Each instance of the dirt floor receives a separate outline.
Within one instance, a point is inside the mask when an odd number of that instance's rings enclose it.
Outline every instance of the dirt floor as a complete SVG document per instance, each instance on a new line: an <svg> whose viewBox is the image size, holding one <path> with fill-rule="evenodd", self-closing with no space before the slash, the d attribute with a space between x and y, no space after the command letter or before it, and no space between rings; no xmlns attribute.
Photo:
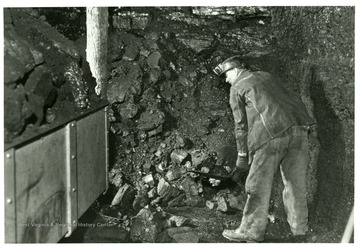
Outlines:
<svg viewBox="0 0 360 249"><path fill-rule="evenodd" d="M184 206L186 207L168 208L163 211L175 215L181 216L192 220L188 226L193 228L193 232L199 239L198 243L236 243L228 240L222 236L223 229L236 229L240 224L242 212L223 213L215 210L210 210L206 207L194 207ZM78 227L70 237L62 239L60 243L139 243L130 239L129 232L123 228L118 220L100 213L91 207L78 222L84 224L94 224L95 227ZM320 235L324 236L326 231L315 231L311 230L306 236L302 236L294 237L291 233L288 224L284 221L277 220L273 223L270 222L267 227L265 239L262 243L315 243L324 242L319 240ZM112 225L101 227L97 224L110 224ZM162 241L160 237L158 243L168 243L169 241Z"/></svg>

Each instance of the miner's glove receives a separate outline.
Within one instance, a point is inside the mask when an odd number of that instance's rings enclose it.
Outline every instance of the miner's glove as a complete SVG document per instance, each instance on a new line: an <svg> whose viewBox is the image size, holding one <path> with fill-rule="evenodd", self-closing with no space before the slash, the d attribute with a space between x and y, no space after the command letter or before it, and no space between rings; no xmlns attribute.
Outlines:
<svg viewBox="0 0 360 249"><path fill-rule="evenodd" d="M246 179L248 174L249 168L248 162L248 158L249 157L245 156L238 155L236 163L236 166L232 172L232 180L238 184L245 184Z"/></svg>
<svg viewBox="0 0 360 249"><path fill-rule="evenodd" d="M238 154L237 160L236 162L236 166L237 170L242 171L240 172L245 172L249 170L248 159L248 157L246 156L242 156Z"/></svg>

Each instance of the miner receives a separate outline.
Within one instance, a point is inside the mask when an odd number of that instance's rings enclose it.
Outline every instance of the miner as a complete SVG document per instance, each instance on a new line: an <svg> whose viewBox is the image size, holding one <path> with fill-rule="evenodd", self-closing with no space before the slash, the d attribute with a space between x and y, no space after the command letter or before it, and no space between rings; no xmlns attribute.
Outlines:
<svg viewBox="0 0 360 249"><path fill-rule="evenodd" d="M213 71L218 75L225 75L226 81L231 84L229 101L232 109L235 126L235 136L238 152L235 169L233 173L233 181L239 181L246 174L245 190L247 194L247 198L240 226L234 230L223 230L223 236L231 241L258 242L264 240L267 221L270 197L275 173L279 166L284 184L283 199L288 222L293 235L304 235L308 230L308 212L306 196L306 171L309 160L308 133L309 129L315 122L308 114L304 104L297 96L287 91L280 80L267 72L259 71L250 72L239 56L234 56L219 64Z"/></svg>

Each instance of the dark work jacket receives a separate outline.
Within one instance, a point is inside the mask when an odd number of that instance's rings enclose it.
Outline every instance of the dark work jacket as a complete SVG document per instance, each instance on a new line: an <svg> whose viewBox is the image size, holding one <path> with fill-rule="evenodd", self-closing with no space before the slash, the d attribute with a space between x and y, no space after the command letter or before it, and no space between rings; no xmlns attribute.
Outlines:
<svg viewBox="0 0 360 249"><path fill-rule="evenodd" d="M235 123L235 136L237 144L237 150L243 153L256 150L265 143L274 138L293 126L309 126L315 123L313 119L308 114L304 104L299 97L287 91L284 87L279 79L266 72L259 71L255 72L244 70L238 77L235 83L231 86L230 93L230 105L232 109Z"/></svg>

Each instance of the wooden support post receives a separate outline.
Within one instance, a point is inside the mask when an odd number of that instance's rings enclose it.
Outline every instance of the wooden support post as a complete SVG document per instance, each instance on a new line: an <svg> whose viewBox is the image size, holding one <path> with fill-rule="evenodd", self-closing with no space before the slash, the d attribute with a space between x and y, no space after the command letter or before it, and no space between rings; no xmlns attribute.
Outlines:
<svg viewBox="0 0 360 249"><path fill-rule="evenodd" d="M89 63L90 68L93 75L96 79L97 85L95 89L96 94L101 96L102 99L106 99L107 87L107 49L108 27L108 7L87 7L86 10L87 39L86 58Z"/></svg>

